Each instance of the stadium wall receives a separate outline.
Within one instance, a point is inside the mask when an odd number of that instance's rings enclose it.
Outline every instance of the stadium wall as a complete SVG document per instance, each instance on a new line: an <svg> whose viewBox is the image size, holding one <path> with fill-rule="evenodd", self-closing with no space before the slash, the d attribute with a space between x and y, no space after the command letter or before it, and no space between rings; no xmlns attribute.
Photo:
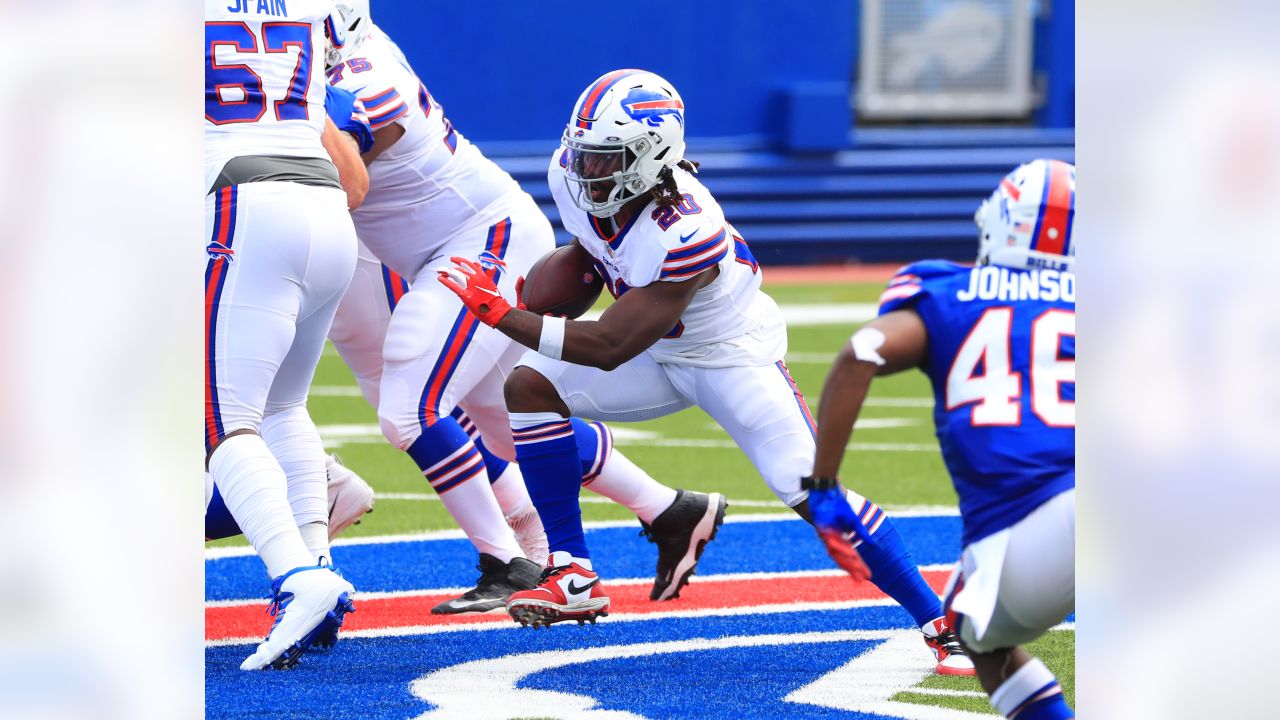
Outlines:
<svg viewBox="0 0 1280 720"><path fill-rule="evenodd" d="M857 58L859 4L858 0L808 0L796 4L771 0L698 0L691 2L593 4L509 0L463 3L428 0L373 0L372 17L392 35L459 129L492 152L533 152L556 141L580 92L596 77L616 67L640 67L658 72L676 85L687 103L690 136L728 148L835 149L849 144L851 117L848 106ZM1057 0L1044 6L1036 25L1036 66L1047 100L1034 119L1045 127L1071 127L1074 123L1074 2Z"/></svg>

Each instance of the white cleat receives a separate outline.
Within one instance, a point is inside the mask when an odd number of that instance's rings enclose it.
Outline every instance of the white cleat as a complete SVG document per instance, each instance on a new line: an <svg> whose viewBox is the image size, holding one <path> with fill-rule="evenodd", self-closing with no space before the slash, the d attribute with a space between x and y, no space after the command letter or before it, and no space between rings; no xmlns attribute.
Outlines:
<svg viewBox="0 0 1280 720"><path fill-rule="evenodd" d="M534 563L540 568L546 563L549 552L549 546L544 527L535 509L531 505L527 511L505 518L515 534L516 539L526 558Z"/></svg>
<svg viewBox="0 0 1280 720"><path fill-rule="evenodd" d="M267 638L241 665L241 670L257 670L266 668L287 669L296 665L302 656L320 636L336 636L337 627L341 626L345 614L355 610L352 601L355 591L351 584L326 566L307 566L292 569L272 582L272 602L268 611L275 615L276 619Z"/></svg>
<svg viewBox="0 0 1280 720"><path fill-rule="evenodd" d="M343 465L337 455L329 455L326 459L326 467L328 479L327 488L329 511L328 533L330 542L345 529L358 522L365 513L372 511L374 504L374 491L371 486L353 471Z"/></svg>

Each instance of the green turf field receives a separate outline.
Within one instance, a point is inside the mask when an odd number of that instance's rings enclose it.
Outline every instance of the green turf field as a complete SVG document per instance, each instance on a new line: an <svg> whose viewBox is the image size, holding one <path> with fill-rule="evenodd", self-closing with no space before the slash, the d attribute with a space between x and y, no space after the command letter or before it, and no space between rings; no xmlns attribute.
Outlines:
<svg viewBox="0 0 1280 720"><path fill-rule="evenodd" d="M861 417L868 423L856 429L840 474L844 481L888 510L925 506L955 506L956 498L939 455L933 433L931 395L924 375L913 372L877 380ZM314 420L327 437L326 445L383 494L406 495L410 498L381 497L374 512L343 535L350 537L412 532L455 527L411 460L385 443L377 433L376 413L358 393L351 374L331 347L327 349L318 368L309 405ZM701 410L691 409L663 419L615 427L617 446L658 480L670 486L722 492L730 498L730 513L787 512L722 430ZM835 352L847 341L856 324L791 327L787 364L816 417L818 395ZM780 305L875 303L883 284L840 284L771 285L766 290ZM921 684L922 692L903 693L895 699L993 713L975 679L931 677ZM1059 676L1070 703L1074 704L1074 630L1052 632L1032 647ZM584 520L633 519L627 509L609 503L583 504ZM340 441L331 429L336 426L365 426L365 434L344 433ZM237 537L208 545L243 545ZM755 501L746 506L733 501Z"/></svg>

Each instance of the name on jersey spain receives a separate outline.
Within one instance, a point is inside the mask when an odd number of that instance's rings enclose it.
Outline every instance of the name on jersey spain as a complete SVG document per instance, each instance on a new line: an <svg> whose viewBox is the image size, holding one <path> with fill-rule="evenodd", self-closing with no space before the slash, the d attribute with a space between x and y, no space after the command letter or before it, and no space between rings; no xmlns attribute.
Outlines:
<svg viewBox="0 0 1280 720"><path fill-rule="evenodd" d="M277 16L288 16L285 0L240 0L235 0L225 8L229 12L244 13L253 12ZM250 7L256 4L256 9Z"/></svg>

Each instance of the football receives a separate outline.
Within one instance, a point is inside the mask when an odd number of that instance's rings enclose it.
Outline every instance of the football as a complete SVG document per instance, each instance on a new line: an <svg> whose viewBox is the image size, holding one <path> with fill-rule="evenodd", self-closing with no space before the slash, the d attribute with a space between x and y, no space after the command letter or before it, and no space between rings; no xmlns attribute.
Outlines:
<svg viewBox="0 0 1280 720"><path fill-rule="evenodd" d="M579 317L592 307L599 296L604 284L596 270L592 256L578 244L574 243L556 249L540 258L530 269L525 278L521 296L525 306L529 311L546 315L562 315L571 319Z"/></svg>

